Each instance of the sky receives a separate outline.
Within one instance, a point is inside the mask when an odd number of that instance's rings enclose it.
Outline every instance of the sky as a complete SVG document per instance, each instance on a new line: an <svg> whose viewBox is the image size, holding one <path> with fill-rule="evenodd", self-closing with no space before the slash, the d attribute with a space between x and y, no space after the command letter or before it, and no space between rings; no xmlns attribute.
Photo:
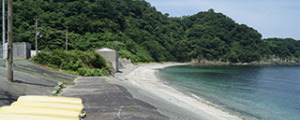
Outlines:
<svg viewBox="0 0 300 120"><path fill-rule="evenodd" d="M163 14L168 13L172 17L190 16L202 11L206 11L211 8L216 12L222 13L231 18L236 22L240 24L244 24L255 29L262 34L263 38L271 38L275 37L282 38L292 38L300 41L300 0L145 0L148 2L158 10L162 12Z"/></svg>

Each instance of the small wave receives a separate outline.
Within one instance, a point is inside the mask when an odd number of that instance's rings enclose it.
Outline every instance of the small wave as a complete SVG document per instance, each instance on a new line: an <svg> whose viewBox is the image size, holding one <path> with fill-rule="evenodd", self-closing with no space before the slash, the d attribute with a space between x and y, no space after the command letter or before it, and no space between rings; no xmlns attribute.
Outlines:
<svg viewBox="0 0 300 120"><path fill-rule="evenodd" d="M192 93L191 92L191 96L196 99L202 102L204 102L208 104L212 104L210 102L204 99L203 99L200 97Z"/></svg>

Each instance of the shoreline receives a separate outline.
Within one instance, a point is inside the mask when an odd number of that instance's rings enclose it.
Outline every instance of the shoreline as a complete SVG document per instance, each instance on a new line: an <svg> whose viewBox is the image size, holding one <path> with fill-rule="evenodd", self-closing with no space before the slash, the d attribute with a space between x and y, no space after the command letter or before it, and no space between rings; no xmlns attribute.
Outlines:
<svg viewBox="0 0 300 120"><path fill-rule="evenodd" d="M229 112L225 111L220 108L217 108L216 105L208 104L209 101L198 99L192 96L190 96L175 88L169 85L164 83L159 77L157 73L159 71L156 69L161 69L172 66L183 65L187 65L184 63L157 63L153 64L144 64L135 66L135 65L128 66L124 69L124 73L118 74L117 77L123 81L117 83L128 88L131 93L136 97L155 106L159 111L172 119L183 120L187 118L190 119L205 119L224 120L240 120L243 118L236 116ZM182 118L179 117L182 116Z"/></svg>
<svg viewBox="0 0 300 120"><path fill-rule="evenodd" d="M236 63L220 61L216 61L202 60L192 60L190 63L190 64L195 65L249 65L266 66L283 65L295 65L299 66L300 64L299 60L290 60L278 58L273 58L271 59L263 60L259 61L247 62L246 63L240 62Z"/></svg>

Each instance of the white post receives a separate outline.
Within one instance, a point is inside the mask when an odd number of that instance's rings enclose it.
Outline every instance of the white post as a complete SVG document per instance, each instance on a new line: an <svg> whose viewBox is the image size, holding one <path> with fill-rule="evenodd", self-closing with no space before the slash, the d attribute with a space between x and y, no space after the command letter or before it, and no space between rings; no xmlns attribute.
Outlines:
<svg viewBox="0 0 300 120"><path fill-rule="evenodd" d="M2 53L3 59L5 59L4 55L5 53L4 54L5 42L6 37L5 34L5 30L6 32L5 26L6 28L5 23L6 23L5 18L5 8L6 4L5 6L5 0L2 0L2 6L3 4L2 9L3 7L2 12L2 36L3 40L2 45Z"/></svg>

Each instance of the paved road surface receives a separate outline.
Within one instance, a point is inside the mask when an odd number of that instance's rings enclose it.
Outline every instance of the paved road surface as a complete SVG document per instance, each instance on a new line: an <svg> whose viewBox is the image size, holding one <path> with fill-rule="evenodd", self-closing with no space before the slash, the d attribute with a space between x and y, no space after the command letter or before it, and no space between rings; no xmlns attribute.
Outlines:
<svg viewBox="0 0 300 120"><path fill-rule="evenodd" d="M165 120L169 119L169 118L157 112L156 108L149 104L137 99L133 98L131 94L124 88L118 85L113 84L109 83L110 79L118 79L111 77L80 77L75 80L76 84L68 87L63 91L62 96L76 97L83 98L84 104L87 114L86 118L83 120Z"/></svg>

